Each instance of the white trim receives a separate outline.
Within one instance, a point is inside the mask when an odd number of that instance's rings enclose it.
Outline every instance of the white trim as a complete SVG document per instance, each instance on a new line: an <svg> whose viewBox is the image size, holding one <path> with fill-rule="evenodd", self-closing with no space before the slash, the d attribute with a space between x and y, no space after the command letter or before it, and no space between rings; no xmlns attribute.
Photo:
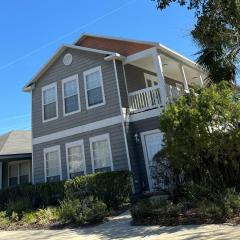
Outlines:
<svg viewBox="0 0 240 240"><path fill-rule="evenodd" d="M63 111L63 116L68 116L76 113L81 112L80 97L79 85L79 81L78 74L75 74L75 75L68 77L62 80L62 95ZM64 88L64 84L68 82L70 82L71 81L75 81L77 86L78 103L79 109L75 111L68 113L65 112L65 103Z"/></svg>
<svg viewBox="0 0 240 240"><path fill-rule="evenodd" d="M59 160L58 158L59 162L59 172L60 180L62 180L62 171L61 156L60 145L55 145L57 146L48 147L50 148L45 148L43 149L44 155L44 181L47 182L47 179L48 175L47 177L46 166L46 154L52 152L56 151L58 152Z"/></svg>
<svg viewBox="0 0 240 240"><path fill-rule="evenodd" d="M86 103L86 108L89 110L90 109L104 105L105 105L106 102L105 101L104 86L103 81L102 70L101 66L97 66L99 67L95 67L90 69L83 72L84 80L85 99ZM100 74L100 78L101 88L102 92L103 102L92 106L89 106L88 101L87 91L86 76L90 74L95 73L95 72L99 72Z"/></svg>
<svg viewBox="0 0 240 240"><path fill-rule="evenodd" d="M153 55L154 51L157 48L154 47L147 49L136 53L128 56L128 58L127 56L124 62L125 65L140 59L143 58L148 57Z"/></svg>
<svg viewBox="0 0 240 240"><path fill-rule="evenodd" d="M159 111L159 109L155 109L149 110L143 112L132 114L130 114L129 119L130 122L133 122L142 120L154 117L158 117L160 116L163 109L162 107Z"/></svg>
<svg viewBox="0 0 240 240"><path fill-rule="evenodd" d="M68 143L65 144L66 158L67 172L67 176L69 180L70 178L69 165L69 161L68 150L69 148L74 147L81 146L83 151L83 160L84 172L85 176L87 174L86 169L86 164L85 153L84 142L83 140L79 140L77 141L76 141Z"/></svg>
<svg viewBox="0 0 240 240"><path fill-rule="evenodd" d="M58 101L57 86L57 82L54 82L54 83L46 85L47 86L42 87L41 91L42 93L42 122L44 123L58 119ZM44 117L44 93L43 95L44 91L45 91L51 88L54 88L55 90L56 106L56 117L54 117L50 119L45 120Z"/></svg>
<svg viewBox="0 0 240 240"><path fill-rule="evenodd" d="M152 134L158 133L162 133L161 132L159 129L155 129L153 130L142 132L140 133L142 146L144 155L145 164L148 180L149 190L152 191L153 191L152 182L152 178L150 173L148 157L146 144L145 140L145 136Z"/></svg>
<svg viewBox="0 0 240 240"><path fill-rule="evenodd" d="M76 127L68 129L50 134L43 136L35 138L33 138L33 145L55 140L60 139L78 134L82 133L99 129L117 124L121 123L122 121L122 116L120 115L118 116L117 116L105 119L91 123Z"/></svg>
<svg viewBox="0 0 240 240"><path fill-rule="evenodd" d="M9 167L13 165L17 165L18 167L18 176L17 174L18 181L17 183L19 186L20 182L20 164L24 163L28 163L28 183L32 182L31 181L30 176L31 178L30 174L31 176L30 161L28 160L19 160L17 161L8 162L7 164L8 172L8 187L10 187L10 180Z"/></svg>
<svg viewBox="0 0 240 240"><path fill-rule="evenodd" d="M120 106L120 110L122 117L122 125L124 137L124 141L126 150L128 165L129 172L130 170L131 172L131 165L129 152L127 140L126 133L126 129L124 123L124 117L125 119L123 112L121 97L120 93L119 84L119 80L117 70L116 64L116 60L115 59L113 60L115 76L117 87L119 102ZM127 93L128 95L128 92Z"/></svg>
<svg viewBox="0 0 240 240"><path fill-rule="evenodd" d="M90 148L91 158L92 168L92 172L95 173L95 169L93 155L93 151L92 144L95 142L100 141L107 140L108 144L109 151L110 157L110 167L112 172L114 170L112 157L112 153L110 139L110 134L108 133L106 134L104 134L92 137L89 138Z"/></svg>

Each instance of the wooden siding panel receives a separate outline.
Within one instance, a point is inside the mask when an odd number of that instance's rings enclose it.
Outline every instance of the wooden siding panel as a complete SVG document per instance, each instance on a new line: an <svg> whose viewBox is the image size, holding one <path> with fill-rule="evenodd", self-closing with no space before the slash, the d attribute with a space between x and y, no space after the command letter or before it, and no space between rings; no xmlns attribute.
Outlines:
<svg viewBox="0 0 240 240"><path fill-rule="evenodd" d="M99 37L93 37L87 36L76 44L76 45L85 47L90 48L108 51L115 52L120 54L124 56L128 56L136 53L153 47L153 45L140 43L126 41L120 40L110 39Z"/></svg>

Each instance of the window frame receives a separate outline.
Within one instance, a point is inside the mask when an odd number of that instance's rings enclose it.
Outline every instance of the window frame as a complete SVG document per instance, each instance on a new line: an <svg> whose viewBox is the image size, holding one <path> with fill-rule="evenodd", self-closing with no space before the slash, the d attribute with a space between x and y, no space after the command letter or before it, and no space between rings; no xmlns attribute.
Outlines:
<svg viewBox="0 0 240 240"><path fill-rule="evenodd" d="M62 79L62 95L63 111L63 115L64 117L67 116L77 113L81 112L80 97L79 81L78 74L74 74L76 75L73 75L64 79ZM65 101L64 88L64 84L68 82L73 81L74 79L77 85L77 89L78 103L79 109L75 111L68 113L66 113L65 106Z"/></svg>
<svg viewBox="0 0 240 240"><path fill-rule="evenodd" d="M102 71L102 67L100 66L96 67L90 69L83 72L84 82L85 99L86 103L86 108L87 110L97 107L102 106L106 104L105 99L104 87L103 80ZM102 93L103 101L102 103L94 104L96 105L89 106L88 99L87 90L88 92L87 87L87 75L94 73L96 72L99 72L100 74L100 80Z"/></svg>
<svg viewBox="0 0 240 240"><path fill-rule="evenodd" d="M87 174L86 167L86 162L85 153L84 142L83 140L79 140L77 141L66 143L65 147L66 155L66 159L67 171L67 175L68 179L72 179L70 177L69 165L69 162L68 149L72 147L74 147L81 146L83 150L83 162L84 170L83 168L84 174L85 175Z"/></svg>
<svg viewBox="0 0 240 240"><path fill-rule="evenodd" d="M47 161L46 157L47 152L48 153L57 151L59 156L59 160L58 158L59 164L59 170L60 182L62 179L62 171L61 156L61 150L60 145L56 145L58 146L47 147L49 148L44 148L43 153L44 151L44 180L45 184L47 181L47 177L51 177L49 176L47 176L46 159Z"/></svg>
<svg viewBox="0 0 240 240"><path fill-rule="evenodd" d="M112 152L110 138L110 134L108 133L106 134L104 134L96 136L89 138L90 148L91 159L92 167L92 172L95 173L94 159L93 156L93 143L96 142L104 140L107 140L109 150L110 158L110 165L111 171L114 171L113 163Z"/></svg>
<svg viewBox="0 0 240 240"><path fill-rule="evenodd" d="M15 165L19 166L18 167L18 174L17 176L18 180L17 185L20 185L20 164L24 163L28 163L28 183L32 182L31 181L31 169L30 162L27 160L22 160L24 161L20 161L8 162L7 166L8 170L8 176L7 174L8 182L8 187L12 187L10 185L10 166Z"/></svg>
<svg viewBox="0 0 240 240"><path fill-rule="evenodd" d="M58 101L57 86L57 82L56 82L49 84L43 87L42 87L41 91L42 89L42 122L44 123L58 119ZM55 89L56 101L56 117L55 117L45 120L44 111L44 91L48 90L49 89L51 88L54 88Z"/></svg>

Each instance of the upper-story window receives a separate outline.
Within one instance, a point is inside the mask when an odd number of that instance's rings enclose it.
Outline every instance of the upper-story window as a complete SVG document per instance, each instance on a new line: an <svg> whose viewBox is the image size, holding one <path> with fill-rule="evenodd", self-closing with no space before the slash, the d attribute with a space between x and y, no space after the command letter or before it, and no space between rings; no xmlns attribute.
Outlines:
<svg viewBox="0 0 240 240"><path fill-rule="evenodd" d="M78 75L73 75L75 76L72 76L62 80L62 86L63 104L63 111L65 116L75 113L80 111L80 103L79 90Z"/></svg>
<svg viewBox="0 0 240 240"><path fill-rule="evenodd" d="M109 134L103 134L105 135L101 135L94 137L90 138L90 146L91 152L92 166L93 172L104 172L113 170L112 155L111 150L110 139Z"/></svg>
<svg viewBox="0 0 240 240"><path fill-rule="evenodd" d="M58 118L58 112L57 93L57 84L55 83L53 83L42 88L42 106L43 118L43 122L46 122Z"/></svg>
<svg viewBox="0 0 240 240"><path fill-rule="evenodd" d="M86 71L84 72L85 92L85 93L87 108L88 109L95 107L100 106L105 104L105 100L103 84L102 73L101 67L100 66Z"/></svg>

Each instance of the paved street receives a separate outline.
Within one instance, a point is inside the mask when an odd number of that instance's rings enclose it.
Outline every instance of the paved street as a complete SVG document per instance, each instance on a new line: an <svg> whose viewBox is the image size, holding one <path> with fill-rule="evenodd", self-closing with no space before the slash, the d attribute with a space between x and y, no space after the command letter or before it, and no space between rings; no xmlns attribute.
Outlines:
<svg viewBox="0 0 240 240"><path fill-rule="evenodd" d="M0 231L0 240L64 240L102 240L119 239L137 240L141 239L150 240L200 240L204 239L209 240L233 240L240 239L240 226L225 225L205 225L201 226L195 225L171 227L161 227L153 226L155 227L132 226L130 224L131 218L128 213L124 213L108 222L94 227L88 227L76 229L54 230L19 231L11 232Z"/></svg>

